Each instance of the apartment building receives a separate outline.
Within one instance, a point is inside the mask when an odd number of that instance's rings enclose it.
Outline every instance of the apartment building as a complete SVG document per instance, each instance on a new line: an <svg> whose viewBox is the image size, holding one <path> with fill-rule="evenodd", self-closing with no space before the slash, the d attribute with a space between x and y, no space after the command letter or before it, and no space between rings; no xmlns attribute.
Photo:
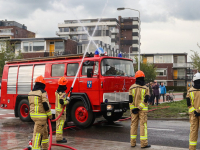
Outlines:
<svg viewBox="0 0 200 150"><path fill-rule="evenodd" d="M77 42L73 41L74 40L67 39L63 37L47 37L43 38L22 38L8 39L8 42L9 40L11 44L14 44L14 51L17 56L20 50L24 58L43 57L52 56L62 55L71 54L76 54L77 52ZM0 44L2 42L2 44L4 40L1 40L0 40ZM0 48L1 50L1 46Z"/></svg>
<svg viewBox="0 0 200 150"><path fill-rule="evenodd" d="M156 79L158 82L159 83L163 82L166 86L186 86L191 80L194 73L196 73L196 71L191 64L192 63L187 63L187 53L153 53L151 54L141 54L141 61L144 63L149 62L147 63L152 63L155 65L157 74ZM131 58L134 60L137 55L131 54Z"/></svg>
<svg viewBox="0 0 200 150"><path fill-rule="evenodd" d="M27 30L27 26L26 26L23 24L21 24L15 21L11 21L4 20L0 21L0 39L6 39L21 38L35 38L35 33Z"/></svg>
<svg viewBox="0 0 200 150"><path fill-rule="evenodd" d="M140 21L138 17L124 17L119 16L118 18L120 26L120 47L122 52L131 53L138 52L139 48L139 38L141 37L140 34Z"/></svg>
<svg viewBox="0 0 200 150"><path fill-rule="evenodd" d="M126 17L124 18L120 16L119 15L118 20L115 18L102 18L98 24L97 29L92 39L96 41L99 41L103 43L103 45L108 45L105 47L109 47L110 51L115 51L119 50L124 53L131 53L135 51L138 51L140 34L139 36L139 19L136 17ZM91 36L93 32L98 21L98 19L83 19L79 21L75 20L65 20L64 23L59 23L58 25L59 31L56 32L57 35L61 37L67 37L70 39L75 40L80 43L83 42L83 43L90 40L90 39L84 30L84 26L88 32ZM86 49L85 45L79 45L77 54L78 53L84 52L85 48ZM93 52L97 49L96 48L92 43L89 49L92 53Z"/></svg>

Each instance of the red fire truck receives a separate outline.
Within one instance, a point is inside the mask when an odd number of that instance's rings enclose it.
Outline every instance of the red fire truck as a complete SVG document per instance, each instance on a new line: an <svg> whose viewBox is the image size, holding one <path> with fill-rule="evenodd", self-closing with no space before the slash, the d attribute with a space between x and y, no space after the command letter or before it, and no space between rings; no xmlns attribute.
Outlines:
<svg viewBox="0 0 200 150"><path fill-rule="evenodd" d="M72 120L77 126L86 127L92 125L96 117L102 116L109 121L115 121L122 117L123 113L129 108L129 97L128 90L131 85L135 83L133 63L131 59L122 58L118 57L100 56L99 55L95 56L88 55L84 60L76 80L71 96L71 100L67 108L67 115L68 121ZM47 91L50 104L53 113L55 113L55 92L58 86L58 79L63 76L68 80L67 91L71 89L70 88L82 59L83 55L78 54L76 55L68 55L64 56L24 59L7 62L4 68L2 80L1 97L1 108L6 109L14 109L15 117L19 117L23 121L30 121L28 95L34 85L34 81L37 76L42 75L44 76L46 82L46 86L45 90Z"/></svg>

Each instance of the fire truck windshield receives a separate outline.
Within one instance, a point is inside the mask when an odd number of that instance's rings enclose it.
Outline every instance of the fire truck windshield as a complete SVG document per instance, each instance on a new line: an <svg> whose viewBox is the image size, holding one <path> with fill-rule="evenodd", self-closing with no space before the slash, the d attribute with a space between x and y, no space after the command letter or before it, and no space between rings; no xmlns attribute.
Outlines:
<svg viewBox="0 0 200 150"><path fill-rule="evenodd" d="M101 74L104 76L134 76L134 70L132 61L119 59L114 59L111 58L107 59L103 59L101 63Z"/></svg>

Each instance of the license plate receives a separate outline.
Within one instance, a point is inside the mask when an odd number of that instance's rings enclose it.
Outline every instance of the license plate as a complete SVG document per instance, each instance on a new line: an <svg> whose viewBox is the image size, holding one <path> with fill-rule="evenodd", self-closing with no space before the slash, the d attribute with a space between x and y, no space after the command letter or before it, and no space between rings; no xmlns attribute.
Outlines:
<svg viewBox="0 0 200 150"><path fill-rule="evenodd" d="M122 109L115 109L114 112L122 112Z"/></svg>

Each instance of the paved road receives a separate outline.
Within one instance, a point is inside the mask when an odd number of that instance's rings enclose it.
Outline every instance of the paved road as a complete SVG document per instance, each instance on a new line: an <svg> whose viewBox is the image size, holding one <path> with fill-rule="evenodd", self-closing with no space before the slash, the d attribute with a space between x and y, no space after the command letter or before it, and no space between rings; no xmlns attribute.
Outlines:
<svg viewBox="0 0 200 150"><path fill-rule="evenodd" d="M148 125L149 143L153 145L169 146L174 147L188 148L189 130L190 125L188 121L167 121L153 120L149 120ZM130 141L129 135L130 127L130 120L121 122L117 122L114 124L101 123L93 126L87 129L71 129L64 131L64 136L74 139L80 138L84 139L113 141L117 141L127 143ZM34 122L25 123L27 122L22 122L17 118L14 117L13 110L7 111L0 109L0 149L7 149L7 147L13 145L12 141L13 142L18 144L21 143L20 146L26 146L28 140L32 135ZM53 130L55 130L55 123L53 123ZM136 142L139 143L139 135ZM200 143L197 147L200 148ZM97 121L102 119L100 117ZM13 138L11 141L11 137Z"/></svg>

